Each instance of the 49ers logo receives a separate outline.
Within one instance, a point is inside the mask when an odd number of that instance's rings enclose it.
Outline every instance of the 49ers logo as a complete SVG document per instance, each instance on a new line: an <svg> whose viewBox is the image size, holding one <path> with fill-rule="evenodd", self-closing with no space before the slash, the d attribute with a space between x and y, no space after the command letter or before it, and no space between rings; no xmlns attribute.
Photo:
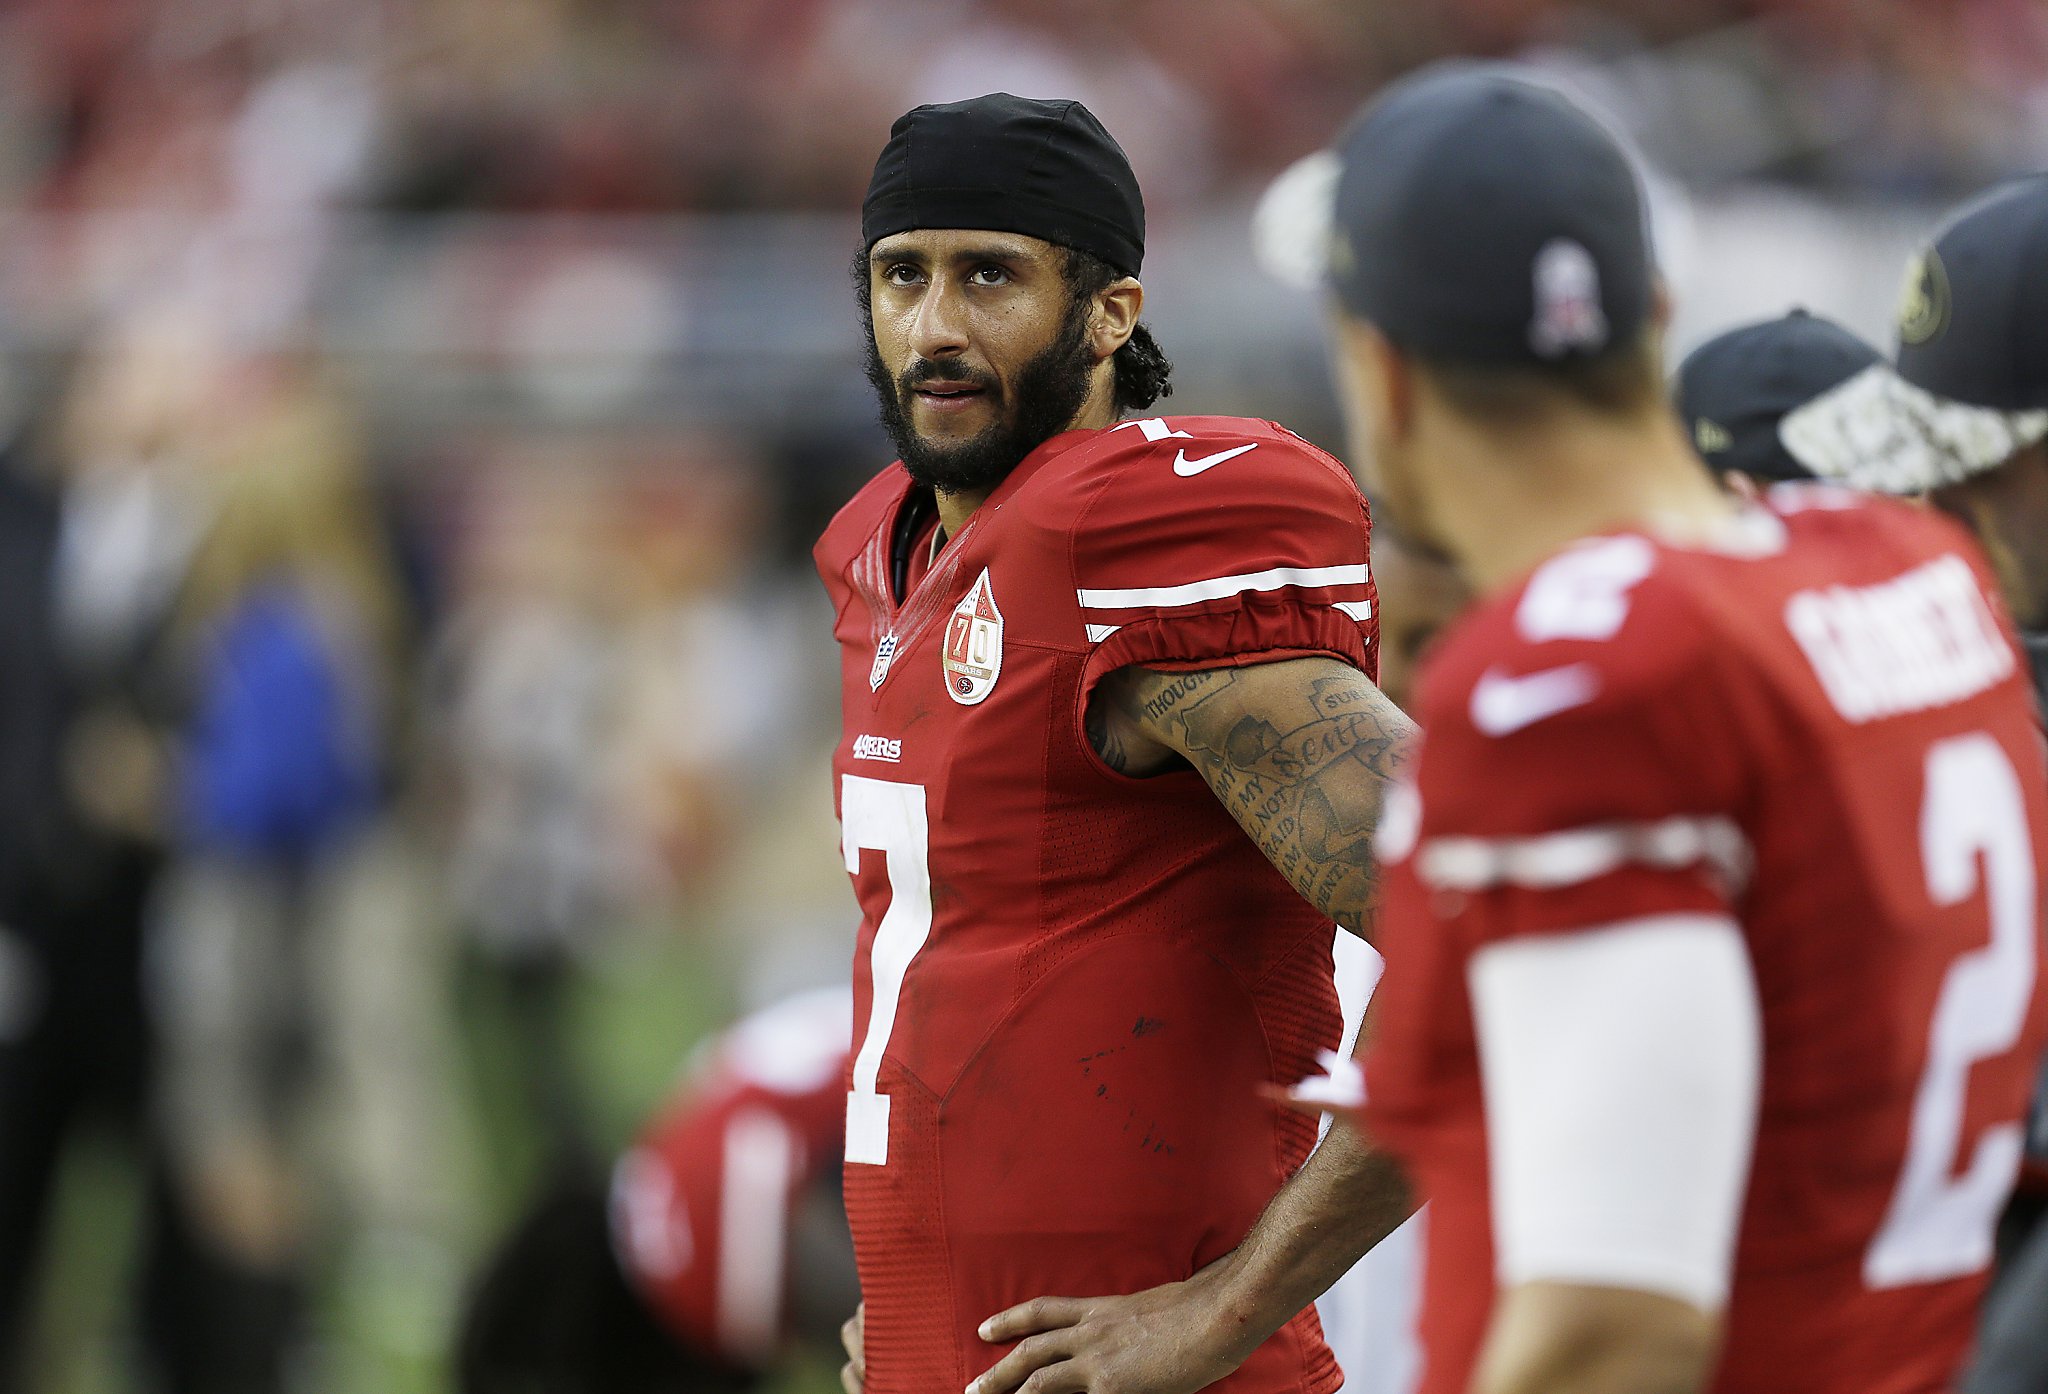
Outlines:
<svg viewBox="0 0 2048 1394"><path fill-rule="evenodd" d="M993 689L1001 669L1003 618L994 601L988 569L984 571L952 612L941 652L947 692L959 704L974 705L984 700Z"/></svg>

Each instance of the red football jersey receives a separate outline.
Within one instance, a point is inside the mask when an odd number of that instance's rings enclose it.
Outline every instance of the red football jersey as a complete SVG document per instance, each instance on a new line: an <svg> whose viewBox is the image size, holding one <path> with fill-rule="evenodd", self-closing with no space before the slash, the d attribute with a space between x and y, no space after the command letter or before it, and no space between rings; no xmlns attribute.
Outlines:
<svg viewBox="0 0 2048 1394"><path fill-rule="evenodd" d="M1991 1252L1993 1221L2015 1175L2030 1075L2044 1036L2044 1002L2035 982L2048 792L2026 675L1971 543L1931 510L1790 486L1746 517L1727 550L1679 549L1632 533L1592 538L1564 551L1459 622L1425 673L1415 791L1392 798L1380 839L1387 872L1378 1035L1366 1059L1369 1128L1407 1160L1432 1203L1423 1320L1428 1394L1465 1391L1496 1293L1481 1085L1466 974L1475 950L1510 937L1562 933L1671 912L1727 913L1740 921L1759 990L1763 1037L1761 1102L1715 1391L1922 1394L1948 1389L1965 1355Z"/></svg>
<svg viewBox="0 0 2048 1394"><path fill-rule="evenodd" d="M1133 1291L1184 1277L1233 1248L1315 1141L1315 1126L1258 1098L1260 1082L1292 1082L1339 1038L1329 922L1289 887L1190 769L1142 780L1114 774L1095 757L1082 728L1088 693L1103 676L1131 664L1194 668L1327 654L1374 672L1368 512L1350 476L1335 460L1270 422L1190 416L1060 434L1030 454L934 557L928 495L892 465L841 511L816 548L842 649L844 734L834 762L846 860L864 915L855 964L855 1057L848 1100L847 1202L865 1299L869 1394L953 1394L1002 1355L974 1334L983 1319L1032 1296ZM1227 1389L1324 1391L1339 1379L1311 1311L1268 1341Z"/></svg>
<svg viewBox="0 0 2048 1394"><path fill-rule="evenodd" d="M843 987L801 994L755 1014L701 1048L681 1088L615 1170L612 1203L615 1248L635 1289L690 1346L740 1368L760 1368L780 1356L785 1344L791 1225L799 1198L839 1164L852 1013L850 992Z"/></svg>

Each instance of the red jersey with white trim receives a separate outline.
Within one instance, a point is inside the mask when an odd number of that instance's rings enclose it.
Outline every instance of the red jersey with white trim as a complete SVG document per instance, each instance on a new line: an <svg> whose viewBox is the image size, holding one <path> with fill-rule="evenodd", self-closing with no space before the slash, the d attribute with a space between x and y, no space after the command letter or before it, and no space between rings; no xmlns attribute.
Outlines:
<svg viewBox="0 0 2048 1394"><path fill-rule="evenodd" d="M1315 1141L1315 1126L1259 1098L1257 1085L1296 1079L1339 1039L1329 922L1288 886L1193 771L1126 779L1097 760L1082 727L1094 683L1129 664L1192 669L1323 654L1375 671L1367 511L1350 475L1334 459L1270 422L1179 416L1061 434L1034 451L936 554L928 494L892 465L841 511L816 548L842 654L844 734L834 762L847 865L864 913L855 963L857 1049L848 1099L846 1194L865 1301L869 1394L954 1394L1004 1353L974 1334L981 1320L1032 1296L1132 1291L1183 1278L1234 1247ZM1225 1390L1328 1391L1339 1379L1312 1312L1304 1312L1257 1352Z"/></svg>
<svg viewBox="0 0 2048 1394"><path fill-rule="evenodd" d="M774 1362L787 1345L790 1232L800 1198L839 1164L853 1001L844 986L797 995L751 1016L700 1049L681 1089L620 1162L614 1174L612 1198L614 1245L632 1285L688 1346L736 1368L758 1369Z"/></svg>
<svg viewBox="0 0 2048 1394"><path fill-rule="evenodd" d="M2048 791L2024 665L1972 543L1934 512L1814 487L1784 489L1734 527L1724 550L1685 550L1629 533L1585 540L1459 622L1425 673L1416 786L1391 798L1380 841L1387 872L1378 1034L1366 1061L1369 1127L1407 1160L1432 1203L1424 1310L1427 1394L1465 1391L1495 1293L1484 1114L1466 970L1480 948L1518 936L1564 934L1654 915L1707 911L1739 920L1759 990L1763 1038L1761 1101L1715 1390L1727 1394L1929 1394L1951 1388L1966 1352L1991 1253L1993 1221L2015 1177L2028 1084L2045 1035L2037 968Z"/></svg>

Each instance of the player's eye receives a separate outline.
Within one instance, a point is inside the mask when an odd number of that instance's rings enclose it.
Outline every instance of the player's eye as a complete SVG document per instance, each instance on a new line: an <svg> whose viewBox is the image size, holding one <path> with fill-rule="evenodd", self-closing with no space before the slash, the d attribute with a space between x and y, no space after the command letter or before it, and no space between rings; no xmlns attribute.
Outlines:
<svg viewBox="0 0 2048 1394"><path fill-rule="evenodd" d="M970 276L970 283L980 286L995 286L1007 284L1010 278L1007 268L993 264L986 264L975 269Z"/></svg>
<svg viewBox="0 0 2048 1394"><path fill-rule="evenodd" d="M918 278L917 268L913 264L905 262L897 262L885 266L881 272L881 279L888 284L901 287L915 284Z"/></svg>

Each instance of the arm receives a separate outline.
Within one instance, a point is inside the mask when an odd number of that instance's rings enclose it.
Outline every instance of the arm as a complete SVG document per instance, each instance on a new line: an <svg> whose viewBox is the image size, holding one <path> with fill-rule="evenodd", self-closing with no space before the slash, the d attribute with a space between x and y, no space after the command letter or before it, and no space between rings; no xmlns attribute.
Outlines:
<svg viewBox="0 0 2048 1394"><path fill-rule="evenodd" d="M1087 714L1087 731L1098 754L1109 767L1134 776L1154 775L1183 762L1193 767L1264 853L1305 898L1343 926L1369 938L1377 878L1371 843L1385 786L1403 766L1415 739L1414 724L1357 669L1332 657L1310 657L1257 665L1175 673L1128 667L1108 676L1095 689Z"/></svg>
<svg viewBox="0 0 2048 1394"><path fill-rule="evenodd" d="M1473 1394L1528 1394L1564 1388L1594 1394L1693 1394L1711 1376L1746 1183L1760 1083L1761 1027L1753 979L1741 931L1726 915L1690 913L1651 916L1575 932L1499 941L1474 956L1468 974L1485 1093L1499 1299Z"/></svg>
<svg viewBox="0 0 2048 1394"><path fill-rule="evenodd" d="M969 1386L969 1394L998 1394L1020 1388L1031 1394L1176 1394L1200 1389L1234 1371L1256 1348L1342 1276L1363 1254L1412 1214L1415 1204L1401 1169L1387 1154L1370 1149L1347 1125L1338 1124L1295 1177L1279 1192L1239 1248L1186 1280L1129 1296L1086 1299L1043 1297L1010 1309L984 1322L980 1334L991 1343L1019 1342L1016 1348Z"/></svg>
<svg viewBox="0 0 2048 1394"><path fill-rule="evenodd" d="M1719 1339L1719 1321L1686 1302L1642 1290L1537 1281L1518 1285L1498 1300L1472 1394L1519 1394L1523 1391L1571 1390L1579 1394L1691 1394L1704 1386Z"/></svg>

